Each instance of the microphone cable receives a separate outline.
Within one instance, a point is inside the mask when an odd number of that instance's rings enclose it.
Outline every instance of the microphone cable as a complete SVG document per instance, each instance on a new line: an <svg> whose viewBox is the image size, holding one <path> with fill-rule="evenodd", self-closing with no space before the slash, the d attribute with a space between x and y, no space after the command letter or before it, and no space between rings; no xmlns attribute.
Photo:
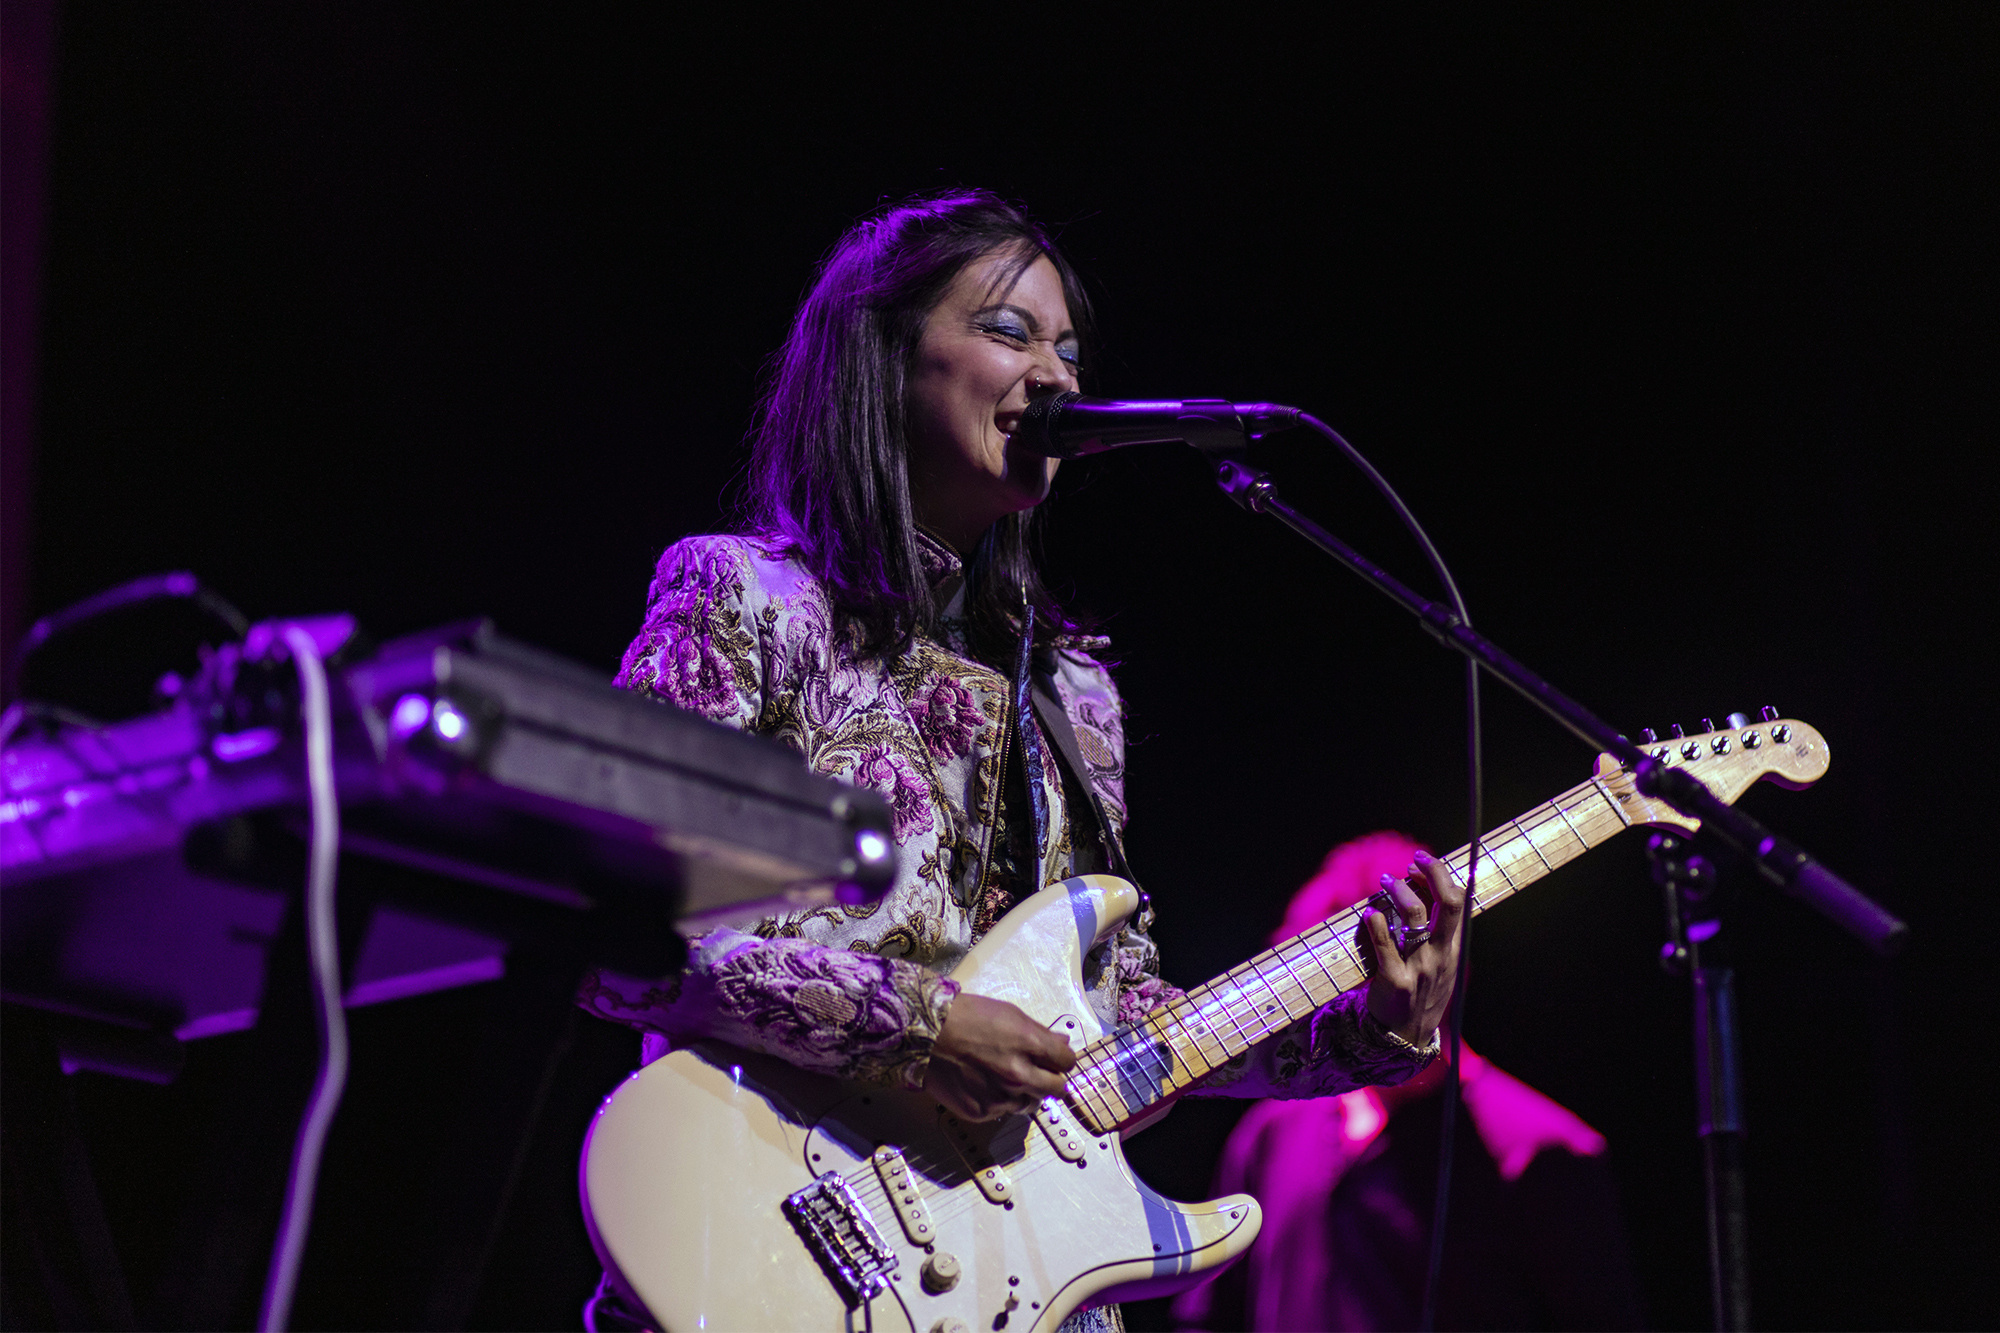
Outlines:
<svg viewBox="0 0 2000 1333"><path fill-rule="evenodd" d="M309 966L321 1054L317 1075L296 1139L283 1210L272 1253L258 1325L261 1333L277 1333L287 1327L312 1214L318 1174L328 1132L344 1092L349 1056L334 905L339 838L339 806L335 784L330 694L323 658L311 634L299 625L286 626L282 639L290 650L300 681L307 745L307 772L310 812L310 853L305 905Z"/></svg>
<svg viewBox="0 0 2000 1333"><path fill-rule="evenodd" d="M1478 664L1468 657L1466 667L1467 738L1470 836L1465 905L1459 924L1459 945L1452 1000L1447 1012L1449 1076L1443 1109L1437 1183L1419 1329L1429 1333L1435 1328L1456 1136L1456 1120L1460 1097L1459 1078L1469 954L1469 929L1474 906L1483 827L1483 753ZM1374 485L1418 544L1445 591L1460 622L1470 628L1472 621L1454 579L1419 521L1380 472L1338 432L1311 414L1300 412L1296 421L1330 440Z"/></svg>

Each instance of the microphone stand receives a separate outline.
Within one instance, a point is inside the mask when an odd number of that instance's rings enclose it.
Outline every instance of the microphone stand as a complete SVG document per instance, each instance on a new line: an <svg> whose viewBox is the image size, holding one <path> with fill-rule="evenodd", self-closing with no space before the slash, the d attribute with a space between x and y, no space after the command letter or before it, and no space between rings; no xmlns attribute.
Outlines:
<svg viewBox="0 0 2000 1333"><path fill-rule="evenodd" d="M1747 863L1759 879L1804 901L1879 955L1893 954L1907 941L1908 927L1784 838L1717 797L1686 769L1661 763L1466 624L1450 608L1419 594L1281 499L1269 475L1241 461L1248 430L1224 411L1194 411L1182 418L1185 439L1215 461L1217 485L1247 511L1271 516L1416 616L1426 632L1520 693L1565 729L1634 772L1637 788L1699 821L1701 834ZM1680 840L1656 838L1649 850L1668 897L1670 940L1662 961L1685 966L1695 982L1698 1127L1704 1150L1712 1293L1718 1330L1747 1329L1749 1310L1739 1059L1731 969L1720 965L1711 862L1688 854ZM1301 413L1299 421L1337 439L1326 426Z"/></svg>

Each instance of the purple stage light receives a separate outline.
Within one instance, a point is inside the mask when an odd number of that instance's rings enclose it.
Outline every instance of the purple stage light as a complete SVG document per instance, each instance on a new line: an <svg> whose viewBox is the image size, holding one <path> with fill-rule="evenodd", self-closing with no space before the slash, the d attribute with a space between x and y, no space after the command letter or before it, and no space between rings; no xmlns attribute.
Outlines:
<svg viewBox="0 0 2000 1333"><path fill-rule="evenodd" d="M390 728L393 735L400 740L406 740L424 727L431 719L431 702L426 696L411 692L398 699L391 713Z"/></svg>
<svg viewBox="0 0 2000 1333"><path fill-rule="evenodd" d="M240 762L269 753L280 745L281 735L275 728L263 727L236 733L217 734L211 741L210 749L217 759L227 763Z"/></svg>
<svg viewBox="0 0 2000 1333"><path fill-rule="evenodd" d="M465 735L468 729L467 718L448 701L440 701L432 711L431 720L433 729L440 738L447 742L453 742Z"/></svg>

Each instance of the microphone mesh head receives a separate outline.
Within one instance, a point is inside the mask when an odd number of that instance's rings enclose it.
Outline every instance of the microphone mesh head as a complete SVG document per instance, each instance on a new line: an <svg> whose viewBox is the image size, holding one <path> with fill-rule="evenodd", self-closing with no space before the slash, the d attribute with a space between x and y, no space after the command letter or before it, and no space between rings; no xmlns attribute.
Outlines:
<svg viewBox="0 0 2000 1333"><path fill-rule="evenodd" d="M1050 457L1066 458L1075 456L1073 450L1061 439L1058 428L1063 410L1084 396L1075 391L1064 391L1031 401L1022 416L1015 432L1015 440L1032 451Z"/></svg>

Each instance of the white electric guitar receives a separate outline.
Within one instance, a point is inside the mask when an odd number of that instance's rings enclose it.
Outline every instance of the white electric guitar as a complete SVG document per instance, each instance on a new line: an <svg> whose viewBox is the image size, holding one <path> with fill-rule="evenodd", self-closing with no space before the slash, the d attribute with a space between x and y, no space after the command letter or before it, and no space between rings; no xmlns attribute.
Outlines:
<svg viewBox="0 0 2000 1333"><path fill-rule="evenodd" d="M1358 906L1164 1005L1137 1025L1106 1031L1084 999L1084 956L1137 908L1136 890L1119 878L1091 874L1048 887L1007 914L951 975L968 991L1012 1002L1068 1038L1080 1053L1063 1097L1045 1099L1037 1113L967 1124L924 1095L832 1080L738 1048L706 1042L671 1054L634 1073L601 1107L585 1145L581 1182L592 1239L609 1273L671 1333L703 1329L1047 1333L1078 1306L1178 1292L1244 1252L1260 1229L1260 1208L1248 1195L1189 1205L1159 1197L1130 1171L1119 1138L1208 1072L1368 977ZM1487 909L1633 824L1692 827L1679 813L1638 793L1631 774L1603 755L1590 779L1484 837L1474 912ZM1805 723L1775 719L1648 747L1731 802L1762 777L1796 789L1819 779L1830 763L1826 742ZM1468 848L1446 859L1463 883Z"/></svg>

